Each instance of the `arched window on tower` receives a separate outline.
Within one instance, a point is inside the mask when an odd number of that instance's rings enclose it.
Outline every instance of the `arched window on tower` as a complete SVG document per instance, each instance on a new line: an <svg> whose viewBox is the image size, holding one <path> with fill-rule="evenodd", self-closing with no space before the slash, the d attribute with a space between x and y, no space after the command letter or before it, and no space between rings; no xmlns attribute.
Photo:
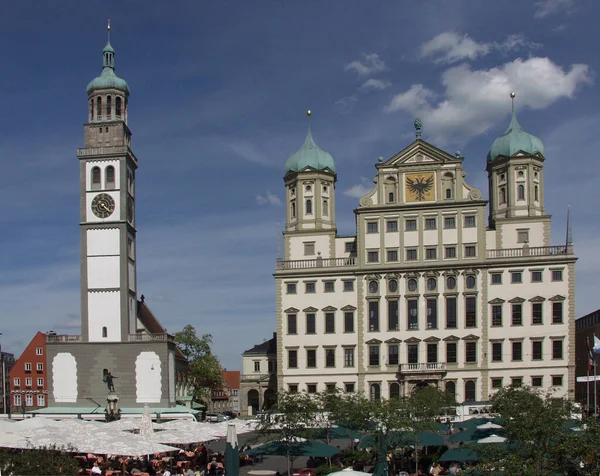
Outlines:
<svg viewBox="0 0 600 476"><path fill-rule="evenodd" d="M94 102L92 98L90 101L89 121L90 120L91 122L94 118Z"/></svg>
<svg viewBox="0 0 600 476"><path fill-rule="evenodd" d="M112 115L112 98L111 96L107 96L106 113L107 119L111 119Z"/></svg>
<svg viewBox="0 0 600 476"><path fill-rule="evenodd" d="M293 202L291 204L291 218L294 219L296 218L296 204L297 203Z"/></svg>
<svg viewBox="0 0 600 476"><path fill-rule="evenodd" d="M452 189L448 188L447 190L446 188L446 193L445 198L448 199L452 199Z"/></svg>
<svg viewBox="0 0 600 476"><path fill-rule="evenodd" d="M328 200L324 199L326 200L323 200L323 214L324 216L328 216L329 215L329 211Z"/></svg>
<svg viewBox="0 0 600 476"><path fill-rule="evenodd" d="M312 214L312 201L309 199L307 199L306 202L306 214Z"/></svg>
<svg viewBox="0 0 600 476"><path fill-rule="evenodd" d="M379 384L375 383L370 385L370 396L372 401L379 401L381 398L381 389Z"/></svg>
<svg viewBox="0 0 600 476"><path fill-rule="evenodd" d="M113 166L107 166L105 172L106 182L105 186L107 189L111 189L115 188L115 170Z"/></svg>
<svg viewBox="0 0 600 476"><path fill-rule="evenodd" d="M534 199L535 201L539 201L539 189L538 185L535 185L534 190Z"/></svg>
<svg viewBox="0 0 600 476"><path fill-rule="evenodd" d="M122 113L122 101L121 97L118 97L117 95L115 103L116 113L116 117L121 117Z"/></svg>
<svg viewBox="0 0 600 476"><path fill-rule="evenodd" d="M104 326L102 328L102 336L103 338L107 338L107 328L108 327Z"/></svg>
<svg viewBox="0 0 600 476"><path fill-rule="evenodd" d="M506 204L506 189L503 187L502 186L499 190L499 204Z"/></svg>
<svg viewBox="0 0 600 476"><path fill-rule="evenodd" d="M93 167L91 173L91 189L94 190L99 190L101 187L101 171L99 167Z"/></svg>
<svg viewBox="0 0 600 476"><path fill-rule="evenodd" d="M101 112L102 104L102 100L100 96L98 96L96 102L97 102L96 111L96 117L97 119L101 119L102 117Z"/></svg>
<svg viewBox="0 0 600 476"><path fill-rule="evenodd" d="M517 189L518 195L518 200L523 201L521 200L525 200L525 186L521 184L520 186L519 184Z"/></svg>

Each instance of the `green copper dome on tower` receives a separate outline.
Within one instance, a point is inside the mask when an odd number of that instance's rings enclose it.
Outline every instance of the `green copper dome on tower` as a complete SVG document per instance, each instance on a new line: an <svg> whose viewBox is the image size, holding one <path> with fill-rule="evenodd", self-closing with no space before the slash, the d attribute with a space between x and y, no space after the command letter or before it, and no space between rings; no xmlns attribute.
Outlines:
<svg viewBox="0 0 600 476"><path fill-rule="evenodd" d="M124 91L126 95L129 95L130 91L126 81L117 76L114 71L114 58L115 52L110 42L110 21L108 27L108 41L102 52L103 56L103 69L101 75L92 80L87 86L87 93L89 94L93 91L99 89L115 88Z"/></svg>
<svg viewBox="0 0 600 476"><path fill-rule="evenodd" d="M314 141L309 124L309 127L306 138L302 147L288 158L285 163L285 174L292 172L298 172L306 168L310 168L321 171L328 170L335 174L336 171L333 156L319 147ZM309 110L307 116L311 115Z"/></svg>
<svg viewBox="0 0 600 476"><path fill-rule="evenodd" d="M512 115L510 123L506 131L494 141L488 155L488 161L500 156L511 157L520 152L532 155L540 154L544 156L544 147L542 142L539 138L528 133L521 127L516 118L514 106L514 100L515 94L511 92L511 97L513 101Z"/></svg>

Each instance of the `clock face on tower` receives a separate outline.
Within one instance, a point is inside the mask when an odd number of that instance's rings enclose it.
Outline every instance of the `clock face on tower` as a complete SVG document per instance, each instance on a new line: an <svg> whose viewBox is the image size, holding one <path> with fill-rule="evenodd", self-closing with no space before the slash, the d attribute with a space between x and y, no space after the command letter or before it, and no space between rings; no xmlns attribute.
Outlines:
<svg viewBox="0 0 600 476"><path fill-rule="evenodd" d="M115 207L115 201L109 194L102 193L95 196L93 200L91 205L92 211L97 217L102 218L106 218L110 216L114 211Z"/></svg>
<svg viewBox="0 0 600 476"><path fill-rule="evenodd" d="M406 174L405 182L406 190L406 202L412 202L431 201L435 199L434 194L434 173L429 172L427 173L420 173Z"/></svg>

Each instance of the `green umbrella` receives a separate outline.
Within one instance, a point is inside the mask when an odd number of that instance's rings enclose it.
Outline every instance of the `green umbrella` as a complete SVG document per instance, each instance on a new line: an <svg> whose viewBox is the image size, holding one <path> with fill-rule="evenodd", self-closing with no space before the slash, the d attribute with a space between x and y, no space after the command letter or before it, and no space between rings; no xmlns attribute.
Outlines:
<svg viewBox="0 0 600 476"><path fill-rule="evenodd" d="M454 448L446 451L439 459L440 462L461 461L459 462L470 461L476 461L480 459L477 454L472 448Z"/></svg>
<svg viewBox="0 0 600 476"><path fill-rule="evenodd" d="M494 430L480 430L476 428L473 428L465 430L450 435L449 440L453 442L466 442L475 441L484 438L493 434Z"/></svg>
<svg viewBox="0 0 600 476"><path fill-rule="evenodd" d="M239 455L238 442L235 424L229 424L227 430L226 444L225 459L225 465L228 476L239 476Z"/></svg>
<svg viewBox="0 0 600 476"><path fill-rule="evenodd" d="M254 456L258 455L263 456L284 456L297 457L302 456L311 457L330 457L341 451L339 448L322 443L316 440L304 440L299 438L290 441L280 440L272 441L260 446L254 448L243 453L244 455Z"/></svg>
<svg viewBox="0 0 600 476"><path fill-rule="evenodd" d="M475 428L480 425L490 422L498 424L502 424L498 418L493 418L477 417L466 420L462 422L458 422L452 425L456 428L463 429L468 429Z"/></svg>
<svg viewBox="0 0 600 476"><path fill-rule="evenodd" d="M356 439L360 438L360 433L354 430L341 426L337 426L330 428L321 428L317 429L317 438L323 440L346 439Z"/></svg>
<svg viewBox="0 0 600 476"><path fill-rule="evenodd" d="M391 432L386 435L387 443L389 447L408 446L414 446L415 444L419 447L432 446L442 446L444 443L444 437L431 431L421 431L416 434L411 432ZM377 443L375 437L372 435L365 435L361 440L359 444L359 449L374 448Z"/></svg>

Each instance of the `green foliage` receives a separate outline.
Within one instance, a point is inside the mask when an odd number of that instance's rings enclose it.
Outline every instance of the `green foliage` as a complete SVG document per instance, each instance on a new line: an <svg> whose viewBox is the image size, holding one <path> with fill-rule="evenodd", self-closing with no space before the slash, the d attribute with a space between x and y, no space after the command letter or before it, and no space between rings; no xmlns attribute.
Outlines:
<svg viewBox="0 0 600 476"><path fill-rule="evenodd" d="M195 327L191 325L186 325L181 332L177 332L174 337L176 344L188 361L188 379L194 391L194 397L200 401L209 398L212 390L220 388L223 385L222 368L216 356L211 352L212 334L204 334L199 337L196 333Z"/></svg>
<svg viewBox="0 0 600 476"><path fill-rule="evenodd" d="M54 445L45 447L22 450L13 450L0 448L0 470L6 474L12 474L16 476L25 475L76 475L79 469L79 465L73 457L73 455L66 452L70 448L60 448Z"/></svg>
<svg viewBox="0 0 600 476"><path fill-rule="evenodd" d="M317 476L324 476L329 474L335 472L339 471L341 469L328 465L330 464L320 464L315 470Z"/></svg>

